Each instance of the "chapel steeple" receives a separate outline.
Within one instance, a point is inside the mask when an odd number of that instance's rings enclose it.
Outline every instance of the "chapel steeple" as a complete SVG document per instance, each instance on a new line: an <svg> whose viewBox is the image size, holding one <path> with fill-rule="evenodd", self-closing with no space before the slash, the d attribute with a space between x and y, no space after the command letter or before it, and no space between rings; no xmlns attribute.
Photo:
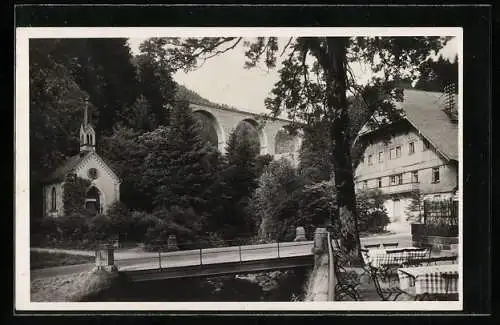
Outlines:
<svg viewBox="0 0 500 325"><path fill-rule="evenodd" d="M92 126L88 121L88 114L89 102L88 97L85 97L84 102L84 111L83 122L80 129L80 153L85 153L91 151L95 151L95 145L96 141L95 136L95 132Z"/></svg>

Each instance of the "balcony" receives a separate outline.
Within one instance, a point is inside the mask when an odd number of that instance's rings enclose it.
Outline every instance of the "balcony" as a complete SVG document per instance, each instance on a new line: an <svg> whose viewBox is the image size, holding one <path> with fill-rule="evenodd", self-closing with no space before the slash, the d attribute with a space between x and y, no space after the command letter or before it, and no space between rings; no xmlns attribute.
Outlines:
<svg viewBox="0 0 500 325"><path fill-rule="evenodd" d="M420 190L419 189L419 183L413 182L415 183L406 183L394 185L387 186L379 188L382 192L384 194L391 194L406 193L416 191Z"/></svg>

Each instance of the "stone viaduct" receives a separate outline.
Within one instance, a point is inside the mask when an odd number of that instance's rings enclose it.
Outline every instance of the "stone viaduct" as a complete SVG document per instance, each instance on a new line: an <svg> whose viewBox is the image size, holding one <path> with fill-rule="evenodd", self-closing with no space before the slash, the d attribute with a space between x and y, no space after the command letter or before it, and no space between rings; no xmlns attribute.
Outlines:
<svg viewBox="0 0 500 325"><path fill-rule="evenodd" d="M218 148L222 154L225 152L225 146L231 132L237 128L240 124L245 122L252 126L259 136L260 150L260 154L270 154L276 159L283 157L288 158L295 166L298 162L298 155L302 140L301 135L291 136L282 128L290 123L288 120L279 118L269 119L263 122L260 118L259 114L223 107L215 107L190 103L190 107L194 114L200 114L204 115L204 120L209 122L217 136Z"/></svg>

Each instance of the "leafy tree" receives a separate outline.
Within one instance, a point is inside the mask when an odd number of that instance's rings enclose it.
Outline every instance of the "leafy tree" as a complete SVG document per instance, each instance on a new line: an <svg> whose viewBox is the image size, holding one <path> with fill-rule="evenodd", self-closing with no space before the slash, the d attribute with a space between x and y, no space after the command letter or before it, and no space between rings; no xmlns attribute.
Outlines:
<svg viewBox="0 0 500 325"><path fill-rule="evenodd" d="M146 98L141 94L127 111L122 113L122 120L125 121L124 123L134 129L141 132L151 131L155 129L157 125L156 119Z"/></svg>
<svg viewBox="0 0 500 325"><path fill-rule="evenodd" d="M42 181L49 173L64 162L66 158L78 152L79 144L79 127L81 122L83 102L87 94L74 81L70 73L66 67L55 60L53 53L57 47L58 42L54 40L40 40L35 39L30 40L29 59L30 122L30 174L31 216L42 216Z"/></svg>
<svg viewBox="0 0 500 325"><path fill-rule="evenodd" d="M132 57L126 38L91 38L89 39L59 39L57 48L55 52L58 61L69 69L76 83L90 95L90 101L95 106L96 124L96 132L99 137L103 134L112 134L114 124L120 121L121 112L132 105L140 93L137 78L136 69L132 63Z"/></svg>
<svg viewBox="0 0 500 325"><path fill-rule="evenodd" d="M301 225L307 228L311 227L313 229L317 227L322 227L332 221L332 217L338 216L338 211L335 198L336 196L336 190L335 183L331 180L306 185L303 190L298 201L300 202L299 206ZM333 225L336 229L338 233L339 220L333 219Z"/></svg>
<svg viewBox="0 0 500 325"><path fill-rule="evenodd" d="M173 71L168 58L164 49L164 39L158 38L150 38L142 43L139 48L140 54L134 58L139 77L139 83L141 92L148 102L151 110L151 115L158 125L169 125L170 109L175 100L176 84L173 80L171 75Z"/></svg>
<svg viewBox="0 0 500 325"><path fill-rule="evenodd" d="M148 147L149 143L145 143L145 138L152 137L152 133L141 134L133 129L118 124L115 127L112 135L102 137L100 140L100 154L119 177L121 181L120 188L120 200L132 209L152 209L151 203L152 197L146 196L141 190L141 183L143 171L143 163L148 153L156 148ZM157 138L161 141L164 135L163 133Z"/></svg>
<svg viewBox="0 0 500 325"><path fill-rule="evenodd" d="M250 131L245 127L240 130L236 129L229 136L226 147L225 162L222 172L223 191L225 200L222 202L224 208L219 218L219 223L225 230L223 235L226 239L233 237L239 233L249 234L253 229L252 220L247 214L246 208L250 197L257 186L257 181L259 170L257 165L258 149L251 137Z"/></svg>
<svg viewBox="0 0 500 325"><path fill-rule="evenodd" d="M455 92L458 92L458 57L456 56L453 62L445 59L440 55L438 59L434 60L431 58L427 59L419 68L420 76L414 87L415 89L438 92L443 92L445 87L450 84L456 85Z"/></svg>
<svg viewBox="0 0 500 325"><path fill-rule="evenodd" d="M349 123L347 91L352 90L360 94L367 103L366 107L373 112L375 109L388 118L395 119L400 116L393 103L396 100L402 101L402 89L395 87L397 81L409 77L416 78L416 68L433 51L439 50L448 38L430 37L300 37L295 39L290 38L279 52L284 53L288 48L287 57L282 63L283 67L279 70L280 80L276 83L271 96L266 101L266 105L275 116L285 111L293 121L305 123L310 126L318 122L328 125L328 135L332 144L332 162L337 190L337 202L339 209L342 242L345 248L360 258L360 248L351 154L351 139L347 130ZM243 38L229 37L208 38L165 39L165 44L170 45L170 55L177 66L188 69L214 56L228 52L240 44ZM252 67L263 61L269 67L274 67L280 46L276 37L259 37L253 43L245 42L247 59L246 67ZM351 74L349 63L355 61L364 62L370 65L375 74L370 83L365 87L358 85Z"/></svg>
<svg viewBox="0 0 500 325"><path fill-rule="evenodd" d="M256 158L257 177L261 177L260 176L264 170L273 160L274 159L272 155L268 154L263 154L265 155L258 155Z"/></svg>
<svg viewBox="0 0 500 325"><path fill-rule="evenodd" d="M249 206L254 215L255 221L259 226L259 237L276 239L283 229L283 223L288 219L292 219L297 217L297 209L287 209L294 200L291 195L302 187L302 183L291 163L287 159L283 158L272 162L265 168L259 179L258 186L250 201ZM283 213L284 210L292 211L292 214Z"/></svg>
<svg viewBox="0 0 500 325"><path fill-rule="evenodd" d="M410 217L408 217L409 222L410 221L417 222L417 223L422 221L423 213L424 198L424 194L418 190L409 193L410 202L406 209L405 214Z"/></svg>
<svg viewBox="0 0 500 325"><path fill-rule="evenodd" d="M166 186L167 182L166 175L166 171L170 164L170 160L168 148L168 139L170 136L170 128L160 127L158 129L144 134L139 137L138 142L143 145L147 153L145 156L140 168L141 172L141 176L139 180L138 189L142 198L147 198L147 202L144 207L147 211L151 211L158 205L160 196L159 190L161 186Z"/></svg>
<svg viewBox="0 0 500 325"><path fill-rule="evenodd" d="M157 141L155 150L150 151L144 162L143 187L153 189L153 205L156 209L160 208L169 209L173 206L178 206L183 209L193 208L200 218L207 218L210 212L210 202L213 198L213 189L218 177L217 173L219 160L218 152L211 147L203 144L200 138L196 121L192 115L186 102L173 108L168 134Z"/></svg>
<svg viewBox="0 0 500 325"><path fill-rule="evenodd" d="M357 206L359 213L359 231L366 233L375 233L382 232L390 222L384 203L383 193L378 189L370 189L372 190L361 191L357 196Z"/></svg>
<svg viewBox="0 0 500 325"><path fill-rule="evenodd" d="M332 176L333 172L331 144L329 138L324 136L325 134L326 125L318 126L317 127L304 130L303 142L299 154L299 159L298 172L310 183L311 183L329 180Z"/></svg>

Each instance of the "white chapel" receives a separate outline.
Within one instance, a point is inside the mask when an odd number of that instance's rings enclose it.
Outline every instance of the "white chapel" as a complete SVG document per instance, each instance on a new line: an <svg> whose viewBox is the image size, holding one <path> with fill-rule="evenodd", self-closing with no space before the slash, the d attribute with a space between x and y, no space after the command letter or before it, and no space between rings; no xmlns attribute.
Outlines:
<svg viewBox="0 0 500 325"><path fill-rule="evenodd" d="M64 215L63 198L63 185L68 175L72 175L89 180L91 184L86 192L84 208L94 214L103 213L115 202L120 200L120 179L96 152L96 137L94 128L88 121L88 101L86 98L84 108L84 117L80 129L80 153L71 157L62 165L50 174L45 180L43 189L44 201L44 210L46 216L56 217Z"/></svg>

